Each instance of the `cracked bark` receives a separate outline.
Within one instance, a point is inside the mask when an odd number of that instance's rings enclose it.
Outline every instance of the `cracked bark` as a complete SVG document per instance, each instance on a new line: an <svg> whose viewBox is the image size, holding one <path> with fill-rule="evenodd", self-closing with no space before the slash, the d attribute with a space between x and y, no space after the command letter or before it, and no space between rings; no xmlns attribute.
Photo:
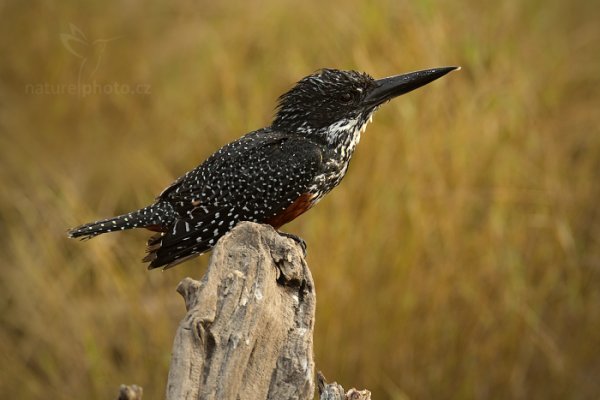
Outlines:
<svg viewBox="0 0 600 400"><path fill-rule="evenodd" d="M141 387L136 385L121 385L120 387L119 394L116 400L142 400L143 391Z"/></svg>
<svg viewBox="0 0 600 400"><path fill-rule="evenodd" d="M180 324L174 341L172 358L167 387L167 399L312 399L314 390L314 368L312 344L315 306L315 295L312 277L304 259L301 249L292 239L280 236L272 227L250 223L241 223L218 242L213 252L208 270L201 282L186 277L176 289L184 298L188 312Z"/></svg>
<svg viewBox="0 0 600 400"><path fill-rule="evenodd" d="M328 384L320 371L317 375L318 382L319 400L371 400L371 393L367 390L358 390L353 388L345 392L342 386L335 382Z"/></svg>
<svg viewBox="0 0 600 400"><path fill-rule="evenodd" d="M177 291L184 297L187 314L180 323L174 341L166 394L167 400L226 399L314 399L313 332L316 302L313 280L304 258L303 249L294 240L278 234L271 226L245 222L239 224L219 241L214 249L207 272L201 281L185 278L178 286ZM336 383L328 384L319 372L318 381L319 393L322 400L370 399L370 392L352 389L346 392Z"/></svg>

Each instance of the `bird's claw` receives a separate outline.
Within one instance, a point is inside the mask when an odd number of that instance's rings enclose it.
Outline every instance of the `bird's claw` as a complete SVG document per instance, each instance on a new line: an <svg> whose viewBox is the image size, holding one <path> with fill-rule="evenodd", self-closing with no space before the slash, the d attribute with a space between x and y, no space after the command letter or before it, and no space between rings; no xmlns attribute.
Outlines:
<svg viewBox="0 0 600 400"><path fill-rule="evenodd" d="M278 232L280 235L291 239L295 241L302 249L303 255L305 258L307 250L307 245L305 241L300 237L296 235L290 233L284 232Z"/></svg>

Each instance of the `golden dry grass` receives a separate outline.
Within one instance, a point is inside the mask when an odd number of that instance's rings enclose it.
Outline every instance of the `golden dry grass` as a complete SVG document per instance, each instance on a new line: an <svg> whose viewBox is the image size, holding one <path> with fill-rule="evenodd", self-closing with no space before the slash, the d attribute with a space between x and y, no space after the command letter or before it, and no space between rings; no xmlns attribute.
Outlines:
<svg viewBox="0 0 600 400"><path fill-rule="evenodd" d="M163 397L173 335L185 308L173 288L185 276L201 277L207 256L164 273L146 271L139 262L147 232L115 233L82 244L64 237L69 226L143 206L167 184L227 142L270 121L276 97L298 79L320 67L356 68L378 77L431 66L461 64L463 70L384 106L364 136L344 183L317 207L285 229L305 237L318 294L315 346L317 367L346 386L369 387L377 399L595 398L600 392L600 136L598 112L600 101L599 8L591 1L434 2L430 1L318 2L281 1L148 3L135 0L120 3L15 1L1 3L0 46L0 212L2 273L0 277L0 397L26 399L55 398L111 399L121 382L142 384L146 400ZM96 73L82 77L85 82L151 85L149 95L27 93L27 84L75 84L82 61L62 44L60 33L69 33L73 23L91 40L119 37L107 44Z"/></svg>

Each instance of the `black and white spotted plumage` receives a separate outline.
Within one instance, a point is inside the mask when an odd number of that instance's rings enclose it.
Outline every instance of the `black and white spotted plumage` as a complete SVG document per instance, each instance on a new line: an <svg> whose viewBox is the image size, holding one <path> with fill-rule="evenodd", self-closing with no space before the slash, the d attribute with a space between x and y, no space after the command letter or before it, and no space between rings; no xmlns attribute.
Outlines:
<svg viewBox="0 0 600 400"><path fill-rule="evenodd" d="M211 249L221 237L241 221L268 223L277 228L306 211L337 185L345 175L351 158L360 137L375 110L385 101L436 79L455 68L427 70L376 81L368 75L354 71L322 70L299 81L296 86L280 98L277 115L271 126L250 133L220 149L199 166L182 176L160 194L154 204L128 214L80 226L68 232L71 237L90 238L106 232L142 227L159 232L148 241L148 253L144 260L150 263L149 268L170 267Z"/></svg>
<svg viewBox="0 0 600 400"><path fill-rule="evenodd" d="M170 202L158 201L151 205L135 211L115 217L109 218L88 223L72 229L68 232L70 238L76 238L89 239L102 234L122 230L138 228L147 228L152 230L159 229L163 226L167 226L175 222L178 216Z"/></svg>
<svg viewBox="0 0 600 400"><path fill-rule="evenodd" d="M180 217L160 239L160 247L150 253L146 260L151 262L151 267L164 265L194 254L201 254L212 248L218 239L241 221L265 222L282 212L308 189L314 176L323 168L323 147L305 138L288 135L268 129L264 129L252 133L222 148L199 167L191 171L161 194L158 200L171 203Z"/></svg>

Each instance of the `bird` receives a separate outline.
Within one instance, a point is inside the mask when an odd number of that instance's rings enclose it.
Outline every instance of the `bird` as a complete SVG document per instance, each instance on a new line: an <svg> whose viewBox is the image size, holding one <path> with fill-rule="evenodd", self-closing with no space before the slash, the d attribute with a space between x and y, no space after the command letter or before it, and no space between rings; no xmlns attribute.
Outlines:
<svg viewBox="0 0 600 400"><path fill-rule="evenodd" d="M363 72L326 68L318 70L300 80L288 91L279 97L272 125L251 132L219 149L198 166L177 179L159 194L152 204L126 214L81 225L68 231L70 238L89 239L104 233L143 227L155 233L147 242L144 260L150 269L161 267L167 269L211 250L220 238L242 220L271 225L275 230L293 220L311 208L340 183L345 176L356 147L374 113L386 102L425 85L461 67L449 66L428 69L377 79ZM302 243L302 239L292 234L282 233Z"/></svg>

